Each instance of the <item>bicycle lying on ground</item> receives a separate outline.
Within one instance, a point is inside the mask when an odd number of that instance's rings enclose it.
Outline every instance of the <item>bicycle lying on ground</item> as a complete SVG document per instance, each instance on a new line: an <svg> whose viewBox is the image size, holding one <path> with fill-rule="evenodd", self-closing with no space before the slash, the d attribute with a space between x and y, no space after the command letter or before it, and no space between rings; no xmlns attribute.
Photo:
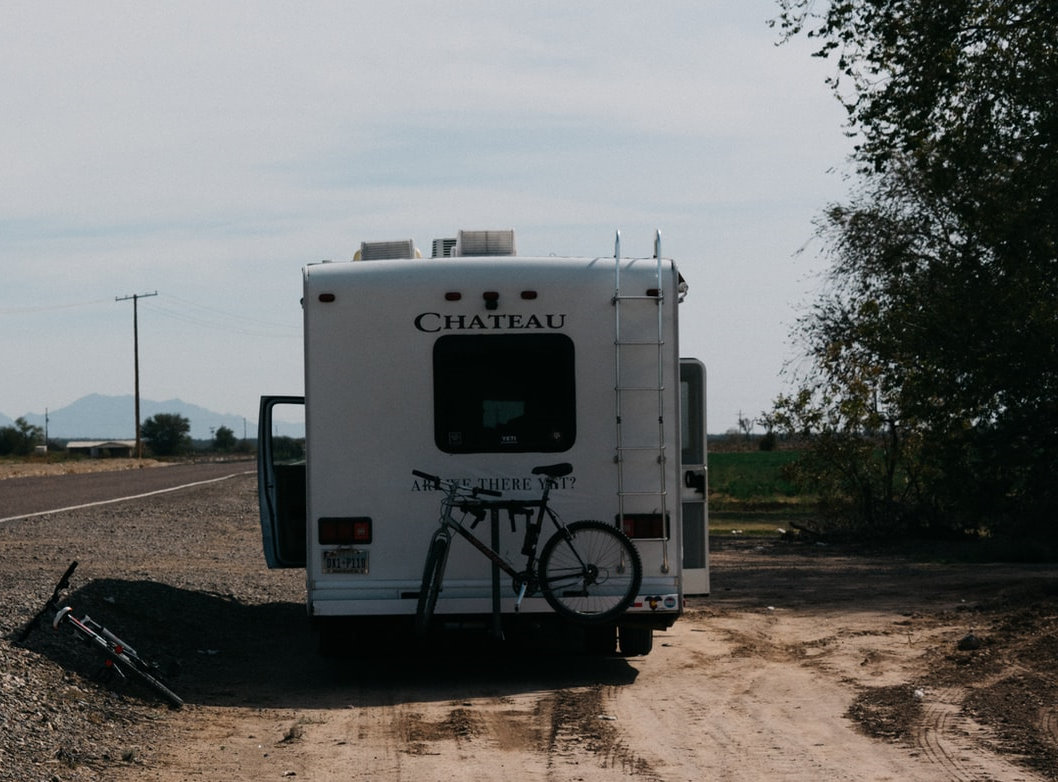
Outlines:
<svg viewBox="0 0 1058 782"><path fill-rule="evenodd" d="M428 629L440 594L453 533L458 533L513 579L516 612L525 598L539 592L559 615L582 624L595 625L612 621L626 610L636 598L642 579L642 567L638 551L628 537L616 527L597 520L583 520L564 524L548 503L551 490L558 485L558 479L570 474L573 468L567 463L535 467L531 472L544 478L544 487L540 500L482 500L481 496L502 497L502 493L473 487L416 470L412 473L445 493L441 501L440 527L432 537L427 554L417 608L416 627L421 634ZM527 557L524 567L519 569L470 531L489 514L507 510L513 530L517 514L526 516L526 526L521 553ZM545 517L549 518L556 529L537 555L538 542ZM462 519L456 520L453 511L462 511ZM468 529L466 525L468 517L474 518Z"/></svg>
<svg viewBox="0 0 1058 782"><path fill-rule="evenodd" d="M53 613L52 626L57 630L64 624L69 624L73 629L75 635L100 652L104 659L102 672L104 676L125 679L130 675L153 690L174 708L181 708L183 700L165 685L159 676L157 665L144 659L130 646L106 628L86 615L79 619L73 613L73 609L68 606L59 608L60 593L68 587L70 578L78 563L73 561L60 580L48 601L38 614L28 623L18 638L18 642L24 642L33 630L49 613Z"/></svg>

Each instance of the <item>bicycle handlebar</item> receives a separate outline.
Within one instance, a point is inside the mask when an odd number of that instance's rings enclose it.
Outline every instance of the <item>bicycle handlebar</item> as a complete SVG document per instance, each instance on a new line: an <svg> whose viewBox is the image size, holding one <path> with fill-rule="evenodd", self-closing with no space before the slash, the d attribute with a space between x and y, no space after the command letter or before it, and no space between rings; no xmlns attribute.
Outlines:
<svg viewBox="0 0 1058 782"><path fill-rule="evenodd" d="M439 488L441 480L440 477L417 470L413 469L412 474L417 477L421 478L430 482L434 485L434 488Z"/></svg>
<svg viewBox="0 0 1058 782"><path fill-rule="evenodd" d="M455 481L445 480L438 476L413 469L412 474L431 483L435 489L440 489L442 485L446 485L453 489L467 491L473 497L482 496L503 497L502 492L478 487L465 487Z"/></svg>
<svg viewBox="0 0 1058 782"><path fill-rule="evenodd" d="M78 564L77 560L73 560L57 584L51 596L40 611L35 615L16 638L16 643L24 643L49 610L53 609L58 605L60 594L69 586L69 582L72 575Z"/></svg>
<svg viewBox="0 0 1058 782"><path fill-rule="evenodd" d="M52 600L57 602L58 594L68 586L70 578L78 565L78 561L74 560L70 564L58 583L53 593Z"/></svg>

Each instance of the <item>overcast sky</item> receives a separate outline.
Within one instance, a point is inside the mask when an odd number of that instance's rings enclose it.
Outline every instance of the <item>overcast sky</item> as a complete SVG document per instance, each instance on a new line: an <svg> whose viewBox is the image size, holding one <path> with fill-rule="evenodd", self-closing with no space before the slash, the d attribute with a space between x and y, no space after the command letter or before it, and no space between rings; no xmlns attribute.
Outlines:
<svg viewBox="0 0 1058 782"><path fill-rule="evenodd" d="M780 371L795 354L788 335L823 266L812 238L814 217L846 193L844 113L823 83L831 64L811 58L805 41L776 47L772 0L511 3L490 2L5 3L0 16L0 171L0 412L12 417L58 409L88 393L129 394L133 389L132 302L114 298L158 291L138 302L142 397L182 400L255 420L259 394L303 392L300 332L300 269L307 261L349 259L363 240L413 238L427 255L431 240L467 228L516 228L519 254L610 255L618 228L625 254L650 255L655 228L663 231L663 253L676 259L691 289L681 311L681 353L703 359L709 370L708 430L719 433L736 426L739 412L756 417L785 386Z"/></svg>

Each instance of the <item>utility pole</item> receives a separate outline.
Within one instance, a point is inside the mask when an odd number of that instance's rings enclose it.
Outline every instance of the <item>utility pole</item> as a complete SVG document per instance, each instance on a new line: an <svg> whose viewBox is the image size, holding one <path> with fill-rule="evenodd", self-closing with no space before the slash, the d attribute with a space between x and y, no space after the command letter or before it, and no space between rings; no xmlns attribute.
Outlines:
<svg viewBox="0 0 1058 782"><path fill-rule="evenodd" d="M134 361L135 383L135 446L137 459L142 459L141 425L140 420L140 400L138 346L138 298L157 296L157 290L151 293L137 294L115 298L116 302L132 300L134 312Z"/></svg>

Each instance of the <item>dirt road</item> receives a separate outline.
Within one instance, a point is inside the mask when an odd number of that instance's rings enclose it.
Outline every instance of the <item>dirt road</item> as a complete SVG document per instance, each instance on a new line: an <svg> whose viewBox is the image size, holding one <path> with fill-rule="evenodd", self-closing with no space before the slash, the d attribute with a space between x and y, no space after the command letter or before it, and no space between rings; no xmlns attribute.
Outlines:
<svg viewBox="0 0 1058 782"><path fill-rule="evenodd" d="M480 650L436 658L427 651L365 659L329 660L317 657L303 607L303 573L264 570L255 515L255 480L248 476L122 504L0 526L0 597L19 608L6 626L18 627L53 574L63 571L70 537L100 529L120 545L84 551L84 579L71 599L117 621L142 643L179 658L183 671L173 684L189 705L170 713L142 692L115 691L80 678L84 666L47 636L20 650L3 641L16 677L44 690L33 697L80 703L47 718L79 734L78 751L35 763L25 779L55 779L178 780L437 780L468 779L593 780L1004 780L1058 780L1058 680L1053 666L1058 646L1058 580L1054 568L992 565L935 565L776 540L714 539L712 597L691 599L685 618L657 638L651 656L625 659L567 655L528 656ZM9 739L4 766L26 746L58 744L61 737L39 730L20 743ZM977 646L958 648L971 632Z"/></svg>
<svg viewBox="0 0 1058 782"><path fill-rule="evenodd" d="M394 660L331 663L309 658L295 663L304 669L269 686L241 684L231 695L253 701L243 706L205 706L186 714L151 779L167 781L192 779L429 780L471 779L608 780L624 777L649 780L1045 780L993 750L997 737L962 711L967 696L961 687L928 683L936 652L952 652L973 623L973 607L994 589L1022 588L1039 573L993 566L969 592L967 571L778 550L740 541L716 553L718 595L695 601L686 618L658 638L651 656L626 660L562 657L531 660L469 655L434 662L415 655ZM869 736L850 713L857 704L893 722L895 743ZM1056 714L1053 703L1042 724L1056 745Z"/></svg>

